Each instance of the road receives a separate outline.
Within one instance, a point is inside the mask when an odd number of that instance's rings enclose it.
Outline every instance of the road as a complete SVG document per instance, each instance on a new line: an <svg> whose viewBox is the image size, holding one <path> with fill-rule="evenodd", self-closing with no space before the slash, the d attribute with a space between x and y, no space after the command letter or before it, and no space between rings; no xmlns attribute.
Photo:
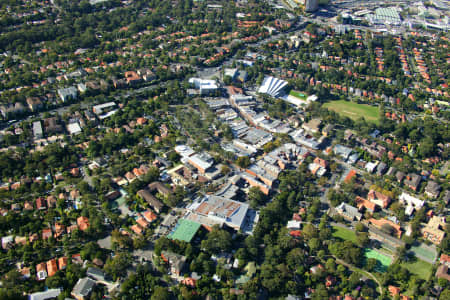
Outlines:
<svg viewBox="0 0 450 300"><path fill-rule="evenodd" d="M378 287L378 291L381 296L383 293L381 284L375 276L371 273L358 268L350 264L349 264L342 260L338 258L333 255L334 259L335 257L336 262L345 266L351 270L362 274L368 277L377 283Z"/></svg>

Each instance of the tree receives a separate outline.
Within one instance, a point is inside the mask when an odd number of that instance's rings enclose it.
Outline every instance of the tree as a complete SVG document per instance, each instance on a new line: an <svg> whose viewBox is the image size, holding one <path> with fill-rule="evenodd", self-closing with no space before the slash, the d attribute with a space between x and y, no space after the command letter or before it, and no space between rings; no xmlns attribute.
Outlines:
<svg viewBox="0 0 450 300"><path fill-rule="evenodd" d="M222 175L226 175L230 173L231 171L230 167L226 165L222 165L221 169L221 173Z"/></svg>
<svg viewBox="0 0 450 300"><path fill-rule="evenodd" d="M443 300L450 299L450 288L446 288L445 290L441 292L439 299L439 300Z"/></svg>
<svg viewBox="0 0 450 300"><path fill-rule="evenodd" d="M239 167L243 168L247 168L251 163L250 158L246 156L241 156L243 157L238 157L236 161L236 163Z"/></svg>
<svg viewBox="0 0 450 300"><path fill-rule="evenodd" d="M377 264L377 260L374 258L369 258L369 260L368 258L365 266L367 270L371 272L372 271L373 271Z"/></svg>
<svg viewBox="0 0 450 300"><path fill-rule="evenodd" d="M131 264L131 257L129 254L125 253L119 253L112 259L108 259L106 263L104 268L106 272L112 276L115 281L119 276L123 276L127 273L124 274L124 270L126 270Z"/></svg>
<svg viewBox="0 0 450 300"><path fill-rule="evenodd" d="M356 243L361 247L366 247L369 243L369 236L367 232L357 232L356 235Z"/></svg>
<svg viewBox="0 0 450 300"><path fill-rule="evenodd" d="M218 253L221 251L229 251L231 247L232 241L230 233L226 231L221 229L216 225L215 225L212 230L212 231L208 233L207 238L207 239L202 241L201 246L203 248L207 251L213 253Z"/></svg>
<svg viewBox="0 0 450 300"><path fill-rule="evenodd" d="M171 296L167 288L160 286L156 286L153 293L151 297L151 300L170 300L171 298Z"/></svg>
<svg viewBox="0 0 450 300"><path fill-rule="evenodd" d="M255 209L256 208L266 203L267 199L266 195L258 188L260 187L251 187L249 191L248 198L249 198L251 207Z"/></svg>
<svg viewBox="0 0 450 300"><path fill-rule="evenodd" d="M320 240L317 238L313 238L309 240L308 245L310 247L311 251L316 252L320 247Z"/></svg>

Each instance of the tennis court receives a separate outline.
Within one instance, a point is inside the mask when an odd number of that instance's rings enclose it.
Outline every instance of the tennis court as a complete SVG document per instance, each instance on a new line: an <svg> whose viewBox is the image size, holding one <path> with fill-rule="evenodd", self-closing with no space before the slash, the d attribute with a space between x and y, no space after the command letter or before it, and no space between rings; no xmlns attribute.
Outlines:
<svg viewBox="0 0 450 300"><path fill-rule="evenodd" d="M437 254L435 250L433 248L423 244L418 245L412 246L410 250L414 252L415 256L429 263L433 263L436 259Z"/></svg>
<svg viewBox="0 0 450 300"><path fill-rule="evenodd" d="M168 236L169 239L174 239L187 242L189 243L195 235L196 233L199 229L201 225L199 223L184 219L180 219L178 223L175 227L174 229Z"/></svg>
<svg viewBox="0 0 450 300"><path fill-rule="evenodd" d="M376 271L381 272L385 272L387 268L391 263L392 262L392 258L388 257L389 256L384 255L379 252L372 249L366 249L365 251L365 255L366 259L372 258L376 259L379 263L376 268Z"/></svg>

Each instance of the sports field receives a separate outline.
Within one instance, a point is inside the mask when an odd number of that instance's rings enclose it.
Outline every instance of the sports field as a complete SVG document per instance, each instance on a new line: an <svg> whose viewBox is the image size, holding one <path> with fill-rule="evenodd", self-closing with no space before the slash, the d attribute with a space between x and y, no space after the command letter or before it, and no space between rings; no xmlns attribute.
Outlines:
<svg viewBox="0 0 450 300"><path fill-rule="evenodd" d="M192 239L200 227L201 225L199 223L184 219L180 219L173 232L168 235L168 238L187 242L189 243Z"/></svg>
<svg viewBox="0 0 450 300"><path fill-rule="evenodd" d="M410 262L402 262L402 266L407 269L412 273L418 275L421 279L428 280L428 279L431 274L432 269L432 265L431 264L419 259L414 260L416 261Z"/></svg>
<svg viewBox="0 0 450 300"><path fill-rule="evenodd" d="M376 251L372 249L365 249L365 256L367 259L372 258L376 259L379 263L381 265L377 266L376 270L380 272L384 272L390 264L391 264L392 260L391 258Z"/></svg>
<svg viewBox="0 0 450 300"><path fill-rule="evenodd" d="M309 97L305 94L304 93L292 90L289 93L289 95L296 97L302 100L306 100L307 97Z"/></svg>
<svg viewBox="0 0 450 300"><path fill-rule="evenodd" d="M349 240L355 243L356 243L356 235L354 231L338 226L333 226L333 231L332 236L335 237L339 238L343 240Z"/></svg>
<svg viewBox="0 0 450 300"><path fill-rule="evenodd" d="M338 101L332 101L324 104L323 107L334 111L343 116L349 117L351 119L356 120L362 117L368 122L373 122L371 123L379 124L379 109L380 108L364 104L360 104L348 101L340 100Z"/></svg>

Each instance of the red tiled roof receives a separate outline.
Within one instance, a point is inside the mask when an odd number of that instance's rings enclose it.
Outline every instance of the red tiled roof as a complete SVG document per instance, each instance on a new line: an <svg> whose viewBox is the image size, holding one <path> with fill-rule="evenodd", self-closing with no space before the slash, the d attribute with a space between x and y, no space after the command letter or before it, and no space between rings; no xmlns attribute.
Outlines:
<svg viewBox="0 0 450 300"><path fill-rule="evenodd" d="M84 231L88 229L89 225L89 219L87 217L79 216L81 217L77 218L77 224L80 230Z"/></svg>
<svg viewBox="0 0 450 300"><path fill-rule="evenodd" d="M47 268L48 276L50 277L54 275L55 275L58 270L58 268L57 264L56 259L52 259L48 261L47 262Z"/></svg>

